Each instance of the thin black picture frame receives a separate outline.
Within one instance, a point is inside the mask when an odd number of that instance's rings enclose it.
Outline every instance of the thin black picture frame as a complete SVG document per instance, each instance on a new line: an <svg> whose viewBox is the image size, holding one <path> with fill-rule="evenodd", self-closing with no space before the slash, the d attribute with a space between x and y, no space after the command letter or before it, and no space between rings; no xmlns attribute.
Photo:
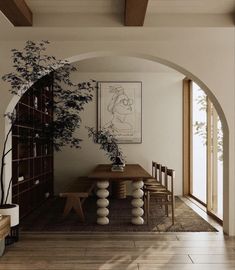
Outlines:
<svg viewBox="0 0 235 270"><path fill-rule="evenodd" d="M132 83L133 84L139 84L139 89L137 89L141 92L139 93L140 103L140 110L139 129L140 135L138 140L128 140L122 139L120 140L117 135L118 144L141 144L143 140L142 135L142 92L142 81L98 81L97 84L98 84L97 87L97 130L99 130L102 128L101 125L101 116L102 118L101 111L102 91L104 91L102 88L102 84L118 84L116 85Z"/></svg>

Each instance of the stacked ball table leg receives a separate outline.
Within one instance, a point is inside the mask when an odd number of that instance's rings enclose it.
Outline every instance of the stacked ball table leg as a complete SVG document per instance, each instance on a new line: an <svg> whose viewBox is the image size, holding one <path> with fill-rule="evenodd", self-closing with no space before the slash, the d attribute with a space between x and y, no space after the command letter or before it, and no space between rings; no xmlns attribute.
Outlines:
<svg viewBox="0 0 235 270"><path fill-rule="evenodd" d="M108 208L107 208L109 204L108 195L109 197L109 192L107 189L109 186L109 181L97 181L97 192L96 194L98 198L97 203L97 224L101 225L105 225L109 224L109 220L108 216L109 212Z"/></svg>
<svg viewBox="0 0 235 270"><path fill-rule="evenodd" d="M133 198L131 203L133 208L132 209L132 224L139 225L140 225L144 224L144 220L142 217L144 213L144 211L142 208L144 204L143 197L144 192L143 191L142 189L144 185L144 182L141 180L137 181L133 181L132 183L132 187L133 189L132 194Z"/></svg>

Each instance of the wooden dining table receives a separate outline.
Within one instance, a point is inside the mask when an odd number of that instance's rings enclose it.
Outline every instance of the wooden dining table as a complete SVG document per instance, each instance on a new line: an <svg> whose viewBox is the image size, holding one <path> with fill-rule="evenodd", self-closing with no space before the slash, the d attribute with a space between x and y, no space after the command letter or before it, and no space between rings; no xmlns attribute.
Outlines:
<svg viewBox="0 0 235 270"><path fill-rule="evenodd" d="M109 211L108 207L109 205L109 190L108 192L109 183L113 181L132 181L132 196L133 198L131 202L132 206L132 217L131 222L136 225L140 225L144 224L144 217L143 219L144 212L143 208L144 204L143 197L144 193L143 192L144 180L148 179L152 177L147 171L138 164L127 164L124 168L124 172L111 171L112 165L102 164L96 166L94 170L87 177L96 181L97 189L97 224L104 225L109 224L109 217L108 219Z"/></svg>

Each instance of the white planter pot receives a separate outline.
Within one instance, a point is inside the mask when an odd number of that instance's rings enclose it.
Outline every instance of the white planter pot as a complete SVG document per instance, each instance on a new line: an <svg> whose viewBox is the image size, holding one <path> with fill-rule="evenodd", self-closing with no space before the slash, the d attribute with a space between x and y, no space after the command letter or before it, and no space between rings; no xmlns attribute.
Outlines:
<svg viewBox="0 0 235 270"><path fill-rule="evenodd" d="M5 215L11 216L10 217L11 227L17 226L19 223L19 205L13 204L12 203L13 207L5 208L1 208L0 206L0 214Z"/></svg>

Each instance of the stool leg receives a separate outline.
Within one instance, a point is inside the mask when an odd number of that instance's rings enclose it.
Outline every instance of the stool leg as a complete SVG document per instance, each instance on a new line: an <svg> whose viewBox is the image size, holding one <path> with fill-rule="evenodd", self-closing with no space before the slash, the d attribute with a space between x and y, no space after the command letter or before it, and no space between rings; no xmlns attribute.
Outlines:
<svg viewBox="0 0 235 270"><path fill-rule="evenodd" d="M69 197L66 198L66 203L64 208L63 217L66 217L69 213L71 210L73 206L73 202L71 198Z"/></svg>
<svg viewBox="0 0 235 270"><path fill-rule="evenodd" d="M81 204L80 198L74 198L74 203L73 207L75 211L81 219L83 223L85 220L85 219Z"/></svg>

